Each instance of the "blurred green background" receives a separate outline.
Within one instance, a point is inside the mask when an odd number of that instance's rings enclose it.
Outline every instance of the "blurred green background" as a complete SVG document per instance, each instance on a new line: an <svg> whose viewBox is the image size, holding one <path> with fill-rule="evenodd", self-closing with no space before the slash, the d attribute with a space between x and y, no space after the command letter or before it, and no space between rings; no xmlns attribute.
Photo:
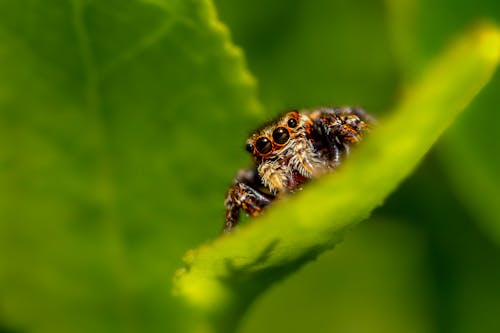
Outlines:
<svg viewBox="0 0 500 333"><path fill-rule="evenodd" d="M381 1L215 0L219 19L228 26L233 43L242 48L247 64L242 63L239 51L228 44L225 29L215 23L208 1L140 0L75 1L0 0L0 332L189 332L190 311L171 294L171 279L186 250L218 235L222 222L224 193L237 169L250 163L242 147L247 132L265 120L287 109L325 105L360 105L381 118L396 103L401 93L452 37L480 20L500 20L500 2L492 0L471 1L391 0ZM496 207L500 198L500 138L496 128L500 120L500 77L498 73L410 177L369 220L353 230L342 244L271 289L250 308L241 325L242 332L500 332L500 213ZM257 80L257 89L245 65Z"/></svg>

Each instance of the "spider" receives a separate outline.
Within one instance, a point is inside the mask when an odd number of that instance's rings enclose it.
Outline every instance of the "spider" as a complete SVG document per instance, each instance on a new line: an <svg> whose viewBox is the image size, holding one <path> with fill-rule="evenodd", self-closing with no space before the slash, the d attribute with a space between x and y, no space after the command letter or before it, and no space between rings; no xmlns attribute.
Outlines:
<svg viewBox="0 0 500 333"><path fill-rule="evenodd" d="M254 167L239 170L233 182L227 193L225 201L226 212L223 232L230 232L240 219L240 209L252 216L257 216L270 204L280 196L298 191L308 181L337 168L343 159L348 156L352 146L358 143L375 120L361 108L349 107L332 108L327 106L312 110L293 110L266 124L251 134L246 142L246 150L253 155Z"/></svg>

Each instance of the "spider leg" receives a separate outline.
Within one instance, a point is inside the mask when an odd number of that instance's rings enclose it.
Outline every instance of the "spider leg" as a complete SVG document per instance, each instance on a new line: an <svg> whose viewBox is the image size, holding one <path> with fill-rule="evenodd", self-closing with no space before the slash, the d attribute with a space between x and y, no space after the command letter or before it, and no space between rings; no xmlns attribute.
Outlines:
<svg viewBox="0 0 500 333"><path fill-rule="evenodd" d="M225 205L226 208L224 230L225 233L230 232L233 227L238 223L241 209L250 215L254 216L259 215L264 208L271 203L274 198L272 195L261 192L263 186L261 182L256 169L252 168L253 169L244 169L239 171L233 183L226 196Z"/></svg>
<svg viewBox="0 0 500 333"><path fill-rule="evenodd" d="M351 146L359 142L370 124L374 123L374 119L362 109L350 107L343 107L341 108L324 108L320 109L313 115L314 123L314 130L316 131L318 139L322 142L322 146L326 149L331 168L337 167L340 163L342 158L349 155Z"/></svg>

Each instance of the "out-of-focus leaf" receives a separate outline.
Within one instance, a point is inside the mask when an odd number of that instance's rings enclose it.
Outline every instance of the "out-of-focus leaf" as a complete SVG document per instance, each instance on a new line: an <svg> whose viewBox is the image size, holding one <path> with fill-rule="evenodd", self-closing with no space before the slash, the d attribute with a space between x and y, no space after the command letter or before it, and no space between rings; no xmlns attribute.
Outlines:
<svg viewBox="0 0 500 333"><path fill-rule="evenodd" d="M178 293L209 318L203 324L205 329L213 329L219 332L233 329L242 313L253 299L273 282L282 278L322 252L338 243L344 232L366 217L413 169L422 157L457 115L489 80L498 63L500 48L500 33L495 27L484 26L467 34L458 40L433 62L420 80L409 89L401 102L392 113L390 118L385 119L344 166L341 170L309 185L305 191L276 204L261 217L240 230L190 252L185 256L186 268L178 271L176 284Z"/></svg>
<svg viewBox="0 0 500 333"><path fill-rule="evenodd" d="M466 333L467 332L492 333L500 331L500 320L497 309L500 308L500 290L497 285L500 278L500 250L474 222L475 215L468 214L467 206L461 204L447 176L448 170L439 167L439 161L435 158L441 150L435 150L415 174L406 181L402 185L387 201L383 208L378 210L378 214L388 214L409 220L427 236L427 261L426 266L432 277L432 284L428 287L432 290L434 303L430 311L434 312L435 327L433 331Z"/></svg>
<svg viewBox="0 0 500 333"><path fill-rule="evenodd" d="M471 106L458 120L444 138L443 143L440 147L440 156L463 204L467 207L487 236L500 245L500 212L496 207L500 193L500 157L496 152L500 151L500 135L497 129L497 125L500 120L500 112L496 106L500 103L500 72L497 72L490 84L478 97ZM425 21L420 36L422 43L421 48L429 52L441 40L454 29L468 23L472 17L483 16L500 21L500 2L493 0L482 1L481 6L476 6L465 1L458 2L446 1L435 3L431 1L424 2L422 9L428 14L423 17ZM429 34L429 30L438 27L443 30L438 34ZM446 14L452 5L454 14L451 18ZM448 18L443 23L443 16Z"/></svg>
<svg viewBox="0 0 500 333"><path fill-rule="evenodd" d="M360 105L371 111L379 113L387 110L387 106L394 102L394 93L400 84L388 33L384 3L379 0L352 1L324 0L307 1L301 0L275 0L271 2L264 0L215 0L222 19L231 28L235 41L245 49L251 70L259 78L259 89L264 104L268 110L281 110L285 108L311 107L317 105Z"/></svg>
<svg viewBox="0 0 500 333"><path fill-rule="evenodd" d="M279 285L275 286L254 304L243 321L241 332L308 332L312 327L322 332L407 333L429 333L434 325L434 310L432 306L431 277L427 264L427 243L426 234L416 226L410 226L400 221L379 220L375 219L356 228L356 232L350 233L343 243L314 262L308 265Z"/></svg>
<svg viewBox="0 0 500 333"><path fill-rule="evenodd" d="M417 210L406 209L406 216L419 217L416 223L421 224L423 220L433 232L432 256L436 282L436 305L439 331L488 333L499 331L500 323L496 310L499 306L498 283L500 272L498 261L500 238L500 214L496 206L500 195L499 171L500 161L496 152L500 151L500 135L496 128L500 119L497 105L500 101L500 74L498 70L491 81L449 130L438 146L436 152L443 169L442 173L429 178L430 169L426 170L426 177L420 179L420 188L413 188L413 193L425 190L425 184L432 184L441 179L449 180L448 192L441 196L435 196L436 189L423 201L419 201ZM446 0L442 1L422 0L389 1L391 14L392 34L402 36L398 41L395 37L394 42L405 76L410 76L420 68L441 43L458 30L482 17L500 21L500 2L493 0L485 0L478 2ZM399 210L414 206L415 201L408 197L398 202ZM411 52L405 52L408 41L412 41ZM403 15L408 6L413 7L409 16ZM480 237L473 222L477 224L484 237ZM453 203L445 199L450 197L457 197ZM488 238L495 243L490 245Z"/></svg>
<svg viewBox="0 0 500 333"><path fill-rule="evenodd" d="M391 42L391 48L395 55L395 59L394 63L398 68L399 73L405 80L404 84L414 79L420 70L424 61L421 48L419 46L417 35L418 28L420 23L419 20L421 12L422 1L418 0L384 0L386 11L386 19Z"/></svg>
<svg viewBox="0 0 500 333"><path fill-rule="evenodd" d="M256 120L259 111L253 79L245 69L240 51L231 44L227 30L217 19L210 0L94 0L50 1L6 0L0 2L0 316L7 326L27 332L178 332L187 321L171 295L171 277L185 248L217 233L222 223L221 202L231 174L244 162L241 144L232 137L244 137L247 126Z"/></svg>
<svg viewBox="0 0 500 333"><path fill-rule="evenodd" d="M500 195L500 144L500 136L498 130L498 124L500 124L500 114L499 109L495 107L500 101L499 91L500 87L500 73L497 73L491 83L471 106L469 110L460 117L444 138L440 151L442 159L464 205L468 207L476 220L482 227L486 234L500 245L500 211L497 206Z"/></svg>
<svg viewBox="0 0 500 333"><path fill-rule="evenodd" d="M500 137L495 125L500 121L500 114L495 106L500 103L500 73L497 73L488 86L478 97L450 130L439 147L440 157L463 203L474 216L474 220L482 226L486 234L500 244L500 213L496 206L500 193L500 160L496 152L500 151ZM481 17L500 20L500 2L493 0L485 0L478 4L465 1L456 1L450 0L440 1L424 0L420 1L410 0L398 1L386 0L388 4L390 23L395 48L405 76L411 76L423 66L437 47L453 33ZM414 41L410 45L407 41Z"/></svg>

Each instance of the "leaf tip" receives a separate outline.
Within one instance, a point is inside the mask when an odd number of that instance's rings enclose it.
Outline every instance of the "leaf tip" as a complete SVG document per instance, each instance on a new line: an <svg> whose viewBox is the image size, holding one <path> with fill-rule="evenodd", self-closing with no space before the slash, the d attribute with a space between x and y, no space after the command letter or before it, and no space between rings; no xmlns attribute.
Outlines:
<svg viewBox="0 0 500 333"><path fill-rule="evenodd" d="M500 30L496 25L486 23L480 28L478 32L478 45L480 53L484 58L490 62L494 63L498 63L500 60Z"/></svg>
<svg viewBox="0 0 500 333"><path fill-rule="evenodd" d="M183 299L190 305L208 312L218 308L222 304L227 303L228 294L223 285L216 279L203 277L199 275L193 276L185 274L186 270L181 269L176 271L174 278L174 283L173 294L177 296L183 296Z"/></svg>
<svg viewBox="0 0 500 333"><path fill-rule="evenodd" d="M188 250L183 257L183 259L184 263L188 265L192 264L195 258L195 250L191 249L192 250Z"/></svg>

